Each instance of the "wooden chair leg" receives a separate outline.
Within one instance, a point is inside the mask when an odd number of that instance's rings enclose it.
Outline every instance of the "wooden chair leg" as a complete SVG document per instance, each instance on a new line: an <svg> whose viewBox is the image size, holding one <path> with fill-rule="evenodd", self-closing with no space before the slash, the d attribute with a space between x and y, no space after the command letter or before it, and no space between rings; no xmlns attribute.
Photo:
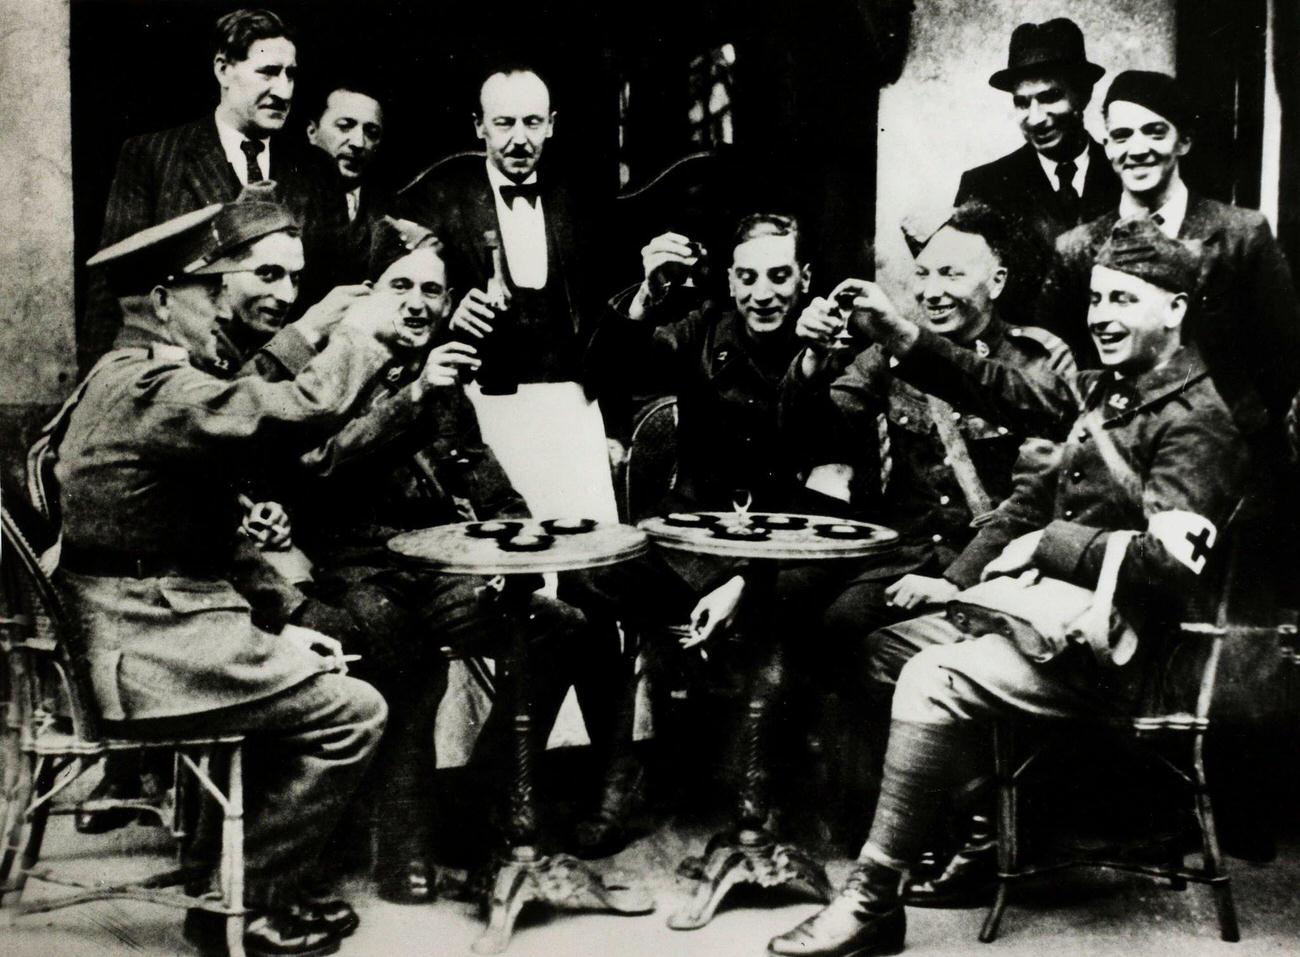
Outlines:
<svg viewBox="0 0 1300 957"><path fill-rule="evenodd" d="M1012 728L1008 722L999 721L994 724L994 760L998 791L997 851L998 863L998 885L994 901L988 911L979 935L980 942L989 943L997 938L1002 917L1008 903L1009 879L1017 865L1019 853L1016 776L1014 766L1014 744Z"/></svg>
<svg viewBox="0 0 1300 957"><path fill-rule="evenodd" d="M244 841L242 759L242 746L236 745L229 749L229 760L227 772L227 795L229 805L223 814L221 861L221 882L223 902L233 913L228 915L225 922L228 957L244 957L243 939L245 927L244 902Z"/></svg>
<svg viewBox="0 0 1300 957"><path fill-rule="evenodd" d="M6 897L12 896L12 903L16 905L20 903L29 872L36 864L39 858L49 814L49 803L43 804L34 811L29 812L32 803L52 787L56 772L55 764L47 758L35 757L32 775L34 780L19 813L15 817L15 825L10 832L10 845L7 851L21 849L17 870L7 890ZM25 823L26 837L22 838Z"/></svg>
<svg viewBox="0 0 1300 957"><path fill-rule="evenodd" d="M0 906L5 902L6 888L23 845L23 836L27 815L35 786L37 758L33 755L19 753L15 764L11 789L7 794L3 853L0 859Z"/></svg>
<svg viewBox="0 0 1300 957"><path fill-rule="evenodd" d="M1230 882L1227 875L1217 836L1217 826L1207 785L1203 755L1203 735L1198 735L1195 747L1194 765L1196 789L1196 812L1202 836L1204 860L1204 869L1208 877L1220 879L1211 884L1214 893L1221 939L1227 942L1236 942L1241 939Z"/></svg>

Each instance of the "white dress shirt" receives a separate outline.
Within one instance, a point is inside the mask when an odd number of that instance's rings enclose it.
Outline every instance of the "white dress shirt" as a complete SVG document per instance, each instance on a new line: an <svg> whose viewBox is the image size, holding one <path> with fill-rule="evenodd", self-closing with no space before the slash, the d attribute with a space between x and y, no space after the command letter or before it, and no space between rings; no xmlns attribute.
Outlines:
<svg viewBox="0 0 1300 957"><path fill-rule="evenodd" d="M351 223L356 220L359 210L361 186L358 186L344 194L348 219Z"/></svg>
<svg viewBox="0 0 1300 957"><path fill-rule="evenodd" d="M1169 238L1178 238L1187 210L1189 198L1188 191L1180 176L1175 175L1165 203L1158 210L1150 211L1141 205L1126 192L1122 193L1119 204L1119 219L1125 219L1137 216L1150 216L1155 219L1160 230Z"/></svg>
<svg viewBox="0 0 1300 957"><path fill-rule="evenodd" d="M1082 197L1088 167L1090 160L1090 151L1087 143L1079 156L1071 158L1077 167L1071 181L1077 195ZM1035 153L1051 186L1053 193L1059 191L1060 185L1057 169L1059 162L1046 157L1041 153Z"/></svg>
<svg viewBox="0 0 1300 957"><path fill-rule="evenodd" d="M513 284L518 288L540 289L545 286L548 272L548 263L545 220L540 196L535 206L517 197L508 207L501 197L501 187L513 183L492 164L489 158L486 162L488 177L493 193L503 248ZM537 183L537 173L532 173L523 184Z"/></svg>
<svg viewBox="0 0 1300 957"><path fill-rule="evenodd" d="M217 116L216 123L218 135L223 152L236 174L241 186L248 186L247 159L240 145L247 139L252 140L226 124ZM264 179L270 179L270 156L271 144L269 138L260 139L264 147L255 159Z"/></svg>

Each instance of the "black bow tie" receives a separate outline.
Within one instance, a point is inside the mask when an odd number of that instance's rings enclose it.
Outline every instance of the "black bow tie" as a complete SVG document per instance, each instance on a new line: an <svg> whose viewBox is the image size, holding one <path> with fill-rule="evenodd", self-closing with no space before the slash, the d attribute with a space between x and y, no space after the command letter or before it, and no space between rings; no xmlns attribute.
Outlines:
<svg viewBox="0 0 1300 957"><path fill-rule="evenodd" d="M540 194L540 185L536 182L526 184L505 184L500 187L500 194L503 201L508 207L512 205L515 199L522 199L532 207L536 207Z"/></svg>

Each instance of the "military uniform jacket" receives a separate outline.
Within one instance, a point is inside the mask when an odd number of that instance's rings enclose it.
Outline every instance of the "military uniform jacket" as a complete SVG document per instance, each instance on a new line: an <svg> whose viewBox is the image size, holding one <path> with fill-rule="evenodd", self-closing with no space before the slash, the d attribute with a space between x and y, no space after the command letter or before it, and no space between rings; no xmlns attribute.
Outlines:
<svg viewBox="0 0 1300 957"><path fill-rule="evenodd" d="M895 375L890 358L876 345L862 351L837 378L804 379L795 362L782 385L781 426L791 446L801 446L800 465L804 469L829 462L853 465L852 501L856 512L868 520L880 522L901 532L900 548L892 555L890 574L902 574L923 567L946 568L974 536L972 523L986 521L990 517L973 515L934 423L925 393ZM949 410L986 492L994 505L1010 495L1020 447L1030 433L975 415ZM973 348L998 363L1034 371L1068 373L1075 368L1066 345L1050 333L1031 327L1005 326L996 318ZM889 461L889 469L882 469L882 451ZM881 477L887 470L887 480L881 488Z"/></svg>
<svg viewBox="0 0 1300 957"><path fill-rule="evenodd" d="M221 380L191 366L183 350L161 342L154 332L127 326L116 348L106 355L53 425L56 442L66 568L59 573L88 641L93 685L107 719L136 719L195 713L262 699L319 672L323 659L251 625L248 603L225 578L239 517L234 487L268 449L310 449L339 426L388 354L377 342L337 331L329 347L295 379L274 384L255 377ZM152 578L79 573L76 555L136 558L176 572Z"/></svg>
<svg viewBox="0 0 1300 957"><path fill-rule="evenodd" d="M282 501L291 512L295 539L314 560L332 565L384 566L391 563L386 541L398 532L475 518L483 520L527 516L527 508L482 437L474 408L460 388L432 388L416 400L411 382L423 369L423 355L406 362L392 362L359 404L359 411L321 445L306 453L292 470L282 471ZM274 380L299 374L313 354L305 342L295 347L292 329L278 334L255 360L263 375Z"/></svg>
<svg viewBox="0 0 1300 957"><path fill-rule="evenodd" d="M587 364L602 367L607 377L616 372L623 377L623 388L634 393L675 393L678 405L676 481L661 509L729 510L738 489L752 492L754 509L783 510L790 508L799 488L796 465L777 428L781 377L798 348L797 339L783 331L761 347L749 333L743 318L733 310L708 303L686 307L676 291L636 322L626 316L635 288L616 296L592 344Z"/></svg>
<svg viewBox="0 0 1300 957"><path fill-rule="evenodd" d="M1265 218L1258 212L1217 202L1191 192L1179 239L1201 241L1203 257L1198 287L1182 329L1184 341L1196 347L1207 363L1217 388L1243 430L1250 435L1268 421L1280 423L1300 383L1300 309L1289 268ZM1069 342L1083 366L1095 366L1098 360L1086 327L1091 269L1119 216L1116 208L1099 218L1062 235L1037 308L1038 322Z"/></svg>
<svg viewBox="0 0 1300 957"><path fill-rule="evenodd" d="M1009 365L986 361L924 331L916 346L897 367L898 375L965 408L1022 430L1064 440L1059 464L1023 485L999 513L998 527L987 527L979 533L1006 539L1040 528L1044 532L1033 561L1043 574L1094 589L1110 530L1136 530L1122 565L1116 597L1120 609L1176 612L1197 591L1209 552L1242 493L1244 442L1195 349L1185 346L1164 366L1129 380L1109 370L1090 370L1064 375L1036 375ZM1084 428L1083 417L1091 414L1097 427Z"/></svg>

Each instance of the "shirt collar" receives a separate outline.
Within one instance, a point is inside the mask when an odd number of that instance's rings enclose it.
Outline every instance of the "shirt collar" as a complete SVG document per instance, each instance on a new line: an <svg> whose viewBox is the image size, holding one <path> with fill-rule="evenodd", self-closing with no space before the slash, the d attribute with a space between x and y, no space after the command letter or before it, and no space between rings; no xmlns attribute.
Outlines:
<svg viewBox="0 0 1300 957"><path fill-rule="evenodd" d="M501 187L505 185L515 185L514 181L501 172L489 159L485 160L489 182L497 196L500 196ZM519 185L536 183L539 175L535 171Z"/></svg>
<svg viewBox="0 0 1300 957"><path fill-rule="evenodd" d="M1160 229L1168 238L1177 238L1186 215L1189 199L1188 189L1177 174L1170 187L1169 195L1165 203L1157 210L1150 212L1126 192L1122 193L1119 204L1119 219L1157 215L1161 217Z"/></svg>
<svg viewBox="0 0 1300 957"><path fill-rule="evenodd" d="M1070 159L1077 166L1072 182L1077 193L1081 196L1090 160L1089 143L1085 140L1084 148L1079 155ZM1035 154L1054 192L1059 188L1059 182L1057 174L1057 167L1061 161L1053 160L1036 151Z"/></svg>
<svg viewBox="0 0 1300 957"><path fill-rule="evenodd" d="M271 142L269 137L247 137L224 122L218 113L214 117L218 136L224 155L236 170L241 183L243 179L243 174L246 169L246 159L240 145L247 139L260 139L264 148L259 157L259 162L266 177L270 177Z"/></svg>
<svg viewBox="0 0 1300 957"><path fill-rule="evenodd" d="M1114 390L1130 391L1135 397L1137 402L1129 404L1126 408L1110 410L1113 416L1130 415L1137 410L1169 395L1179 393L1208 374L1202 358L1194 347L1181 346L1167 362L1158 367L1131 378L1120 376L1111 369L1103 373L1101 394L1099 398Z"/></svg>

